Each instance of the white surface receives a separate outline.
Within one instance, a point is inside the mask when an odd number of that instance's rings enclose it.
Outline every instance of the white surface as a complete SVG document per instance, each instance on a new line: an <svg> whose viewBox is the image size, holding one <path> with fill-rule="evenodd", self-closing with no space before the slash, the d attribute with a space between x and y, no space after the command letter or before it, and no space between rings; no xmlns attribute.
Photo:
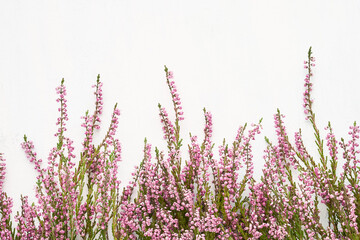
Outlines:
<svg viewBox="0 0 360 240"><path fill-rule="evenodd" d="M310 126L304 119L302 104L303 81L305 72L303 66L309 46L313 46L314 55L317 59L314 82L314 97L319 126L324 127L328 120L332 121L336 133L344 136L353 120L360 119L359 103L360 49L360 2L356 0L339 1L290 1L286 0L224 1L130 1L0 1L0 110L0 150L7 160L8 170L5 188L15 200L15 210L18 210L20 194L34 196L35 172L20 147L24 132L33 141L40 156L46 161L48 152L57 140L52 136L56 129L57 108L55 88L64 76L68 92L69 108L69 136L75 138L76 150L80 152L80 143L83 138L80 118L88 108L92 111L94 100L91 87L99 72L104 83L105 109L103 116L104 127L108 126L113 105L118 102L121 112L118 136L121 140L123 148L121 175L123 182L127 182L133 167L141 161L144 137L150 142L165 149L156 104L161 103L171 112L171 104L163 69L164 64L173 70L185 113L182 129L183 138L188 144L188 132L201 136L204 122L202 114L203 106L212 111L214 118L214 142L220 144L224 137L230 142L235 136L238 127L244 123L257 122L262 116L264 129L255 146L255 163L257 177L261 174L263 139L266 134L274 139L273 116L277 107L287 116L285 120L291 137L300 126L308 134L307 145L313 144ZM100 137L104 134L104 129L98 133Z"/></svg>

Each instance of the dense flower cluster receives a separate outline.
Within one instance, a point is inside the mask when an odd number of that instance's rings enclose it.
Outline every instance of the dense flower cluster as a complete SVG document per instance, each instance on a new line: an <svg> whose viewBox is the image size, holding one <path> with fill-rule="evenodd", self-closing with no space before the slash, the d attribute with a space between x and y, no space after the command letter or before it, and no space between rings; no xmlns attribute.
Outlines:
<svg viewBox="0 0 360 240"><path fill-rule="evenodd" d="M183 153L180 124L184 117L180 97L174 81L174 74L165 66L166 82L169 88L176 119L171 119L166 109L159 104L159 114L164 138L168 144L165 152L155 148L155 155L151 146L145 138L142 162L132 173L133 179L120 191L118 173L118 165L121 160L121 145L115 136L118 125L119 110L115 104L110 125L104 139L95 145L93 138L95 132L100 126L103 109L102 84L99 75L95 86L95 109L93 113L86 112L82 126L85 132L79 159L74 154L73 141L66 136L67 109L66 90L63 79L57 90L60 116L57 120L58 129L55 135L58 139L57 145L51 149L45 167L35 151L33 142L25 136L22 146L29 161L33 163L37 174L36 193L37 203L30 203L27 196L21 196L21 210L14 216L15 224L11 222L12 200L4 191L5 160L0 153L0 239L143 239L235 239L360 239L360 173L359 144L360 128L355 123L350 128L348 141L337 138L330 123L326 127L327 134L324 140L316 124L311 95L314 61L310 47L304 67L306 71L303 100L304 112L314 131L318 155L313 155L308 152L300 130L294 134L294 143L288 133L284 122L285 116L278 110L274 117L276 142L265 138L267 146L264 152L265 163L260 181L254 179L252 143L262 129L261 120L248 129L246 124L238 129L236 137L230 145L224 141L218 148L218 157L214 154L212 114L204 109L205 124L203 140L190 134L190 142L187 148L187 158ZM326 208L327 224L320 220L320 205ZM338 168L339 160L345 160L342 169Z"/></svg>

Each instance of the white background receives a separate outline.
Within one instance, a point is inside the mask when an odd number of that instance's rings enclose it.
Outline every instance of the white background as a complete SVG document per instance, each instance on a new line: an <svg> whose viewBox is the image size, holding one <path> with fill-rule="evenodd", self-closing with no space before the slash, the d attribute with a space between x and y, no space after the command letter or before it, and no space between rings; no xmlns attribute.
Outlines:
<svg viewBox="0 0 360 240"><path fill-rule="evenodd" d="M55 143L56 119L58 115L55 90L64 76L68 91L69 113L68 135L75 140L77 153L81 149L80 144L83 138L80 118L88 108L92 112L94 99L92 86L99 72L104 83L105 109L103 116L104 127L108 126L113 105L118 102L121 113L118 135L122 143L123 151L120 178L126 183L134 166L141 162L143 138L165 150L157 108L159 101L171 111L170 95L165 83L164 64L173 70L185 113L182 131L184 141L188 144L188 132L201 136L204 123L202 112L204 106L214 115L214 143L220 144L224 136L229 143L235 136L238 127L246 122L253 123L263 117L263 134L256 139L255 152L256 178L260 176L263 163L264 136L270 136L274 141L273 115L278 107L286 116L285 120L290 136L300 127L305 131L307 145L311 148L313 140L309 123L305 122L302 106L303 81L305 73L303 63L310 45L317 60L314 79L314 96L319 128L323 129L330 119L338 136L345 136L349 126L355 120L360 118L359 102L360 50L360 2L356 0L292 1L286 0L208 1L176 1L172 0L130 1L115 0L89 1L9 1L1 0L0 5L0 149L8 163L5 189L15 200L15 211L19 209L20 193L34 197L35 173L20 146L24 133L33 141L38 154L46 161L49 150ZM98 133L99 139L104 134L105 128ZM185 145L183 154L187 156Z"/></svg>

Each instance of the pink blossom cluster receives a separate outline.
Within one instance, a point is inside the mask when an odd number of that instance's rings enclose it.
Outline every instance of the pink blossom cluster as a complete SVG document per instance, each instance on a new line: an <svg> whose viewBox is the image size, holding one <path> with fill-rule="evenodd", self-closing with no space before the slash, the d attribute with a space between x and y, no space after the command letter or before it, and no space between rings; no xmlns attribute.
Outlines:
<svg viewBox="0 0 360 240"><path fill-rule="evenodd" d="M13 229L11 223L11 216L13 204L13 199L7 196L6 192L3 191L3 187L5 178L6 170L6 165L5 160L2 153L0 153L0 238L3 239L11 239L14 235Z"/></svg>

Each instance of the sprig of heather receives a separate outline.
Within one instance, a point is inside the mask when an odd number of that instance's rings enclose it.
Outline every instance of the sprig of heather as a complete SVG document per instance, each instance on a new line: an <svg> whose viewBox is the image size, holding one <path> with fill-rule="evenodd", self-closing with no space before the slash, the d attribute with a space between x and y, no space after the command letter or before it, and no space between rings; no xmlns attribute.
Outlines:
<svg viewBox="0 0 360 240"><path fill-rule="evenodd" d="M5 240L9 240L14 239L15 235L15 231L13 228L11 218L12 209L13 205L13 201L12 198L8 197L6 193L6 192L3 191L3 186L5 178L6 172L6 165L5 160L2 153L0 153L0 238Z"/></svg>
<svg viewBox="0 0 360 240"><path fill-rule="evenodd" d="M247 210L246 206L247 202L247 198L243 194L247 186L252 184L250 183L254 181L253 176L252 148L250 142L255 139L255 135L260 133L261 125L261 120L258 124L253 124L251 129L245 134L246 125L239 128L238 133L233 143L231 148L224 143L219 149L220 158L217 164L217 174L214 174L215 182L215 187L214 191L215 197L214 201L216 202L220 217L223 219L223 227L226 231L220 234L221 237L226 237L228 235L237 240L240 236L245 237L247 236L244 230L249 223L246 214ZM241 179L239 175L239 170L245 166L245 173Z"/></svg>
<svg viewBox="0 0 360 240"><path fill-rule="evenodd" d="M315 59L310 48L308 54L308 60L303 63L308 71L305 78L304 111L306 118L312 125L315 135L315 140L318 150L320 162L316 162L314 157L309 154L302 140L301 130L295 134L295 148L290 142L285 130L280 112L275 115L275 126L279 144L273 146L268 139L269 148L266 152L266 163L262 180L266 187L260 188L255 184L251 196L259 196L265 202L260 206L253 201L255 207L265 213L266 218L259 218L256 212L251 214L254 224L252 226L253 238L264 236L279 239L287 237L294 238L319 239L358 238L358 232L356 212L356 199L351 191L352 187L349 180L345 181L346 177L350 175L350 165L356 163L357 145L356 141L358 129L354 126L349 134L353 138L346 145L343 139L339 145L344 151L343 157L346 161L339 180L337 176L338 144L330 123L325 130L329 130L326 141L330 156L326 156L323 145L324 141L316 124L311 95L312 85L311 79L313 75L312 69ZM320 222L318 203L318 197L327 207L329 227L324 227ZM297 186L293 180L291 167L299 171L299 181ZM275 211L265 212L268 205Z"/></svg>
<svg viewBox="0 0 360 240"><path fill-rule="evenodd" d="M18 224L16 228L17 232L17 236L15 236L19 239L40 239L43 235L42 229L37 226L39 225L35 222L38 218L38 214L35 206L31 205L30 206L28 202L28 198L26 195L25 197L21 196L21 203L22 201L21 209L21 213L19 213L15 216L16 222L17 220Z"/></svg>
<svg viewBox="0 0 360 240"><path fill-rule="evenodd" d="M348 166L352 160L356 161L354 157L356 153L356 130L349 135L353 135L353 140L346 145L345 145L343 139L340 145L343 148L344 152L345 163L343 167L344 171L341 175L340 179L337 178L337 165L338 161L337 150L337 142L330 123L328 125L326 129L330 131L327 136L327 144L330 156L325 156L323 144L324 141L321 137L315 121L315 114L312 107L311 90L312 84L310 80L313 74L312 69L315 65L315 58L312 56L311 47L308 53L308 61L305 62L305 68L309 69L305 81L304 105L307 116L313 127L315 135L315 142L317 146L320 157L320 165L315 166L313 164L312 168L307 168L307 172L313 176L314 188L318 191L323 203L325 203L328 209L329 223L332 228L331 234L328 232L327 238L332 234L338 237L349 237L353 238L358 235L358 229L354 215L349 219L348 216L355 211L356 207L354 201L354 195L348 190L352 186L344 182L344 176L348 175ZM351 149L348 153L346 146L351 146ZM330 157L330 166L328 166L328 160Z"/></svg>
<svg viewBox="0 0 360 240"><path fill-rule="evenodd" d="M121 146L118 139L115 138L116 131L118 126L118 117L120 113L116 103L113 110L111 122L107 132L104 138L98 146L93 145L93 139L94 131L100 128L101 121L100 117L103 108L102 87L102 83L98 74L97 83L92 87L96 89L94 93L96 99L95 104L95 109L93 115L89 115L87 111L84 117L85 123L82 125L85 129L85 138L83 144L84 147L78 167L75 172L75 181L78 181L78 185L80 196L76 204L76 212L80 215L77 219L77 225L80 226L79 230L82 237L92 239L100 236L105 239L109 239L109 230L114 233L115 229L112 227L109 229L109 222L116 214L118 210L119 194L119 186L120 182L117 177L118 169L118 164L121 159ZM82 202L84 191L88 193L84 196L85 202Z"/></svg>
<svg viewBox="0 0 360 240"><path fill-rule="evenodd" d="M75 222L73 219L75 205L73 204L77 197L77 192L73 190L75 185L72 179L74 174L71 170L75 164L71 161L74 157L72 143L70 139L64 136L66 121L68 120L66 106L66 89L64 85L63 79L60 86L56 88L57 93L59 97L56 102L60 102L60 107L57 111L61 112L57 122L59 129L55 135L58 139L57 147L54 147L50 152L48 159L48 164L47 168L41 168L42 159L37 159L34 149L33 143L24 136L24 142L22 145L28 158L35 164L35 168L38 172L38 181L36 189L36 196L38 200L38 205L36 209L28 207L27 198L23 198L22 205L22 213L17 215L17 219L20 224L19 234L21 235L21 231L28 231L25 227L21 227L22 216L36 216L40 222L38 233L41 233L41 237L64 238L68 235L75 237ZM28 217L26 221L29 221Z"/></svg>
<svg viewBox="0 0 360 240"><path fill-rule="evenodd" d="M297 190L296 181L293 176L293 170L299 167L297 159L295 158L296 154L289 140L283 120L285 116L278 110L274 117L276 136L277 134L277 144L271 143L269 139L265 138L268 146L265 152L265 168L263 169L262 184L253 186L253 190L252 197L259 196L263 201L262 206L254 202L256 199L252 198L253 203L260 211L263 214L261 218L258 214L251 213L253 226L253 237L262 236L279 239L283 239L287 236L292 237L304 236L299 218L300 213L297 207L299 203L296 193ZM272 209L266 210L265 206ZM302 148L300 149L304 152L306 151ZM257 230L254 226L257 226ZM252 206L252 211L254 211Z"/></svg>

